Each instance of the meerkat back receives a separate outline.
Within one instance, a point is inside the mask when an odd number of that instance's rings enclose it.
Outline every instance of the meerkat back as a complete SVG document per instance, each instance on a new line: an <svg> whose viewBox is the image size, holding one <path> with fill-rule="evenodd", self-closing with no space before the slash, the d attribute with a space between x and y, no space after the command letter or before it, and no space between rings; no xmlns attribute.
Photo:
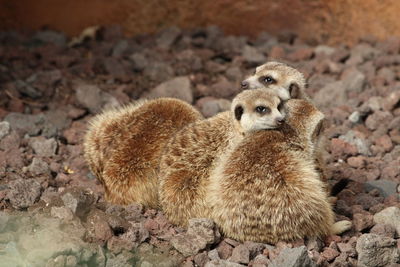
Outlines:
<svg viewBox="0 0 400 267"><path fill-rule="evenodd" d="M289 100L287 105L292 107L289 111L289 121L280 130L260 131L246 136L243 140L232 152L228 154L211 175L206 198L212 210L211 216L221 228L226 236L240 240L250 240L260 242L275 243L280 240L293 240L299 238L315 236L324 236L331 233L333 222L333 212L328 200L327 193L316 169L311 135L324 116L307 101L301 100Z"/></svg>
<svg viewBox="0 0 400 267"><path fill-rule="evenodd" d="M178 99L165 98L146 101L142 101L123 107L107 111L97 116L92 120L84 141L84 147L85 157L92 171L102 183L105 189L105 195L107 200L116 204L128 204L134 202L138 202L151 207L158 207L158 184L156 172L163 148L169 139L180 129L187 125L203 118L199 112L190 105Z"/></svg>

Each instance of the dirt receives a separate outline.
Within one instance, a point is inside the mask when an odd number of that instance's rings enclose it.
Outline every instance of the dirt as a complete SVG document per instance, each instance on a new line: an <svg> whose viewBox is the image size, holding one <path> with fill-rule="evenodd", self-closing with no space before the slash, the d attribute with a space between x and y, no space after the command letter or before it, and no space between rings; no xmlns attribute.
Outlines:
<svg viewBox="0 0 400 267"><path fill-rule="evenodd" d="M301 266L305 264L324 266L382 266L400 263L400 205L399 201L400 157L400 39L392 38L382 42L365 40L352 47L307 46L298 38L281 39L265 34L252 41L242 36L226 36L216 27L185 31L173 27L157 34L128 38L123 37L121 29L115 26L101 29L96 36L72 47L68 47L68 39L63 33L48 31L26 34L12 31L0 33L0 206L0 258L10 266L23 266L29 262L34 266L265 266ZM176 97L190 101L207 117L229 108L229 102L239 90L240 81L258 65L272 59L287 62L302 71L308 79L307 92L327 117L328 157L329 182L334 186L338 199L334 208L337 220L352 220L353 228L339 236L329 236L324 239L299 240L290 243L280 242L275 245L247 242L241 243L222 236L211 220L193 219L188 231L170 224L161 211L153 210L135 204L125 207L116 206L105 202L101 185L89 171L82 154L82 140L88 120L104 108L123 104L146 95ZM171 83L182 90L171 90Z"/></svg>

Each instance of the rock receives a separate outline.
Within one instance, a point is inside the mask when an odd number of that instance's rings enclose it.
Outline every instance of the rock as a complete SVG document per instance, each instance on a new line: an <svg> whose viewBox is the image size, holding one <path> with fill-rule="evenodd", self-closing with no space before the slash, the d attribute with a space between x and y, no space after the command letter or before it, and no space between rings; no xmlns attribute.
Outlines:
<svg viewBox="0 0 400 267"><path fill-rule="evenodd" d="M42 157L50 157L55 156L58 146L57 141L53 138L47 139L41 136L40 137L36 137L32 138L29 140L29 144L32 148L36 154Z"/></svg>
<svg viewBox="0 0 400 267"><path fill-rule="evenodd" d="M212 249L214 250L210 250L208 253L208 258L212 260L218 260L220 259L219 254L217 249ZM0 215L0 219L1 221L1 217ZM1 227L0 230L1 232Z"/></svg>
<svg viewBox="0 0 400 267"><path fill-rule="evenodd" d="M347 159L347 163L352 167L361 169L361 168L365 167L366 163L366 158L363 156L357 156L355 157L350 157Z"/></svg>
<svg viewBox="0 0 400 267"><path fill-rule="evenodd" d="M89 234L98 240L105 242L110 239L113 235L112 229L111 228L107 222L107 215L102 211L98 209L92 209L89 213L87 217L86 222L88 226Z"/></svg>
<svg viewBox="0 0 400 267"><path fill-rule="evenodd" d="M74 188L69 188L65 190L62 194L61 198L65 206L71 209L72 212L80 218L84 217L89 211L91 208L91 206L94 202L94 197L92 193L82 188L72 187Z"/></svg>
<svg viewBox="0 0 400 267"><path fill-rule="evenodd" d="M193 96L190 79L186 75L181 77L177 77L163 83L152 89L151 89L149 93L145 94L145 97L149 98L168 97L172 97L180 99L189 103L193 103Z"/></svg>
<svg viewBox="0 0 400 267"><path fill-rule="evenodd" d="M17 209L24 209L29 207L35 203L40 197L42 190L41 184L34 179L25 179L19 178L14 180L9 183L9 189L7 193L7 198L10 202L13 207Z"/></svg>
<svg viewBox="0 0 400 267"><path fill-rule="evenodd" d="M389 136L385 134L385 135L378 137L375 141L375 143L378 147L382 148L385 152L390 152L394 146L392 141L390 137Z"/></svg>
<svg viewBox="0 0 400 267"><path fill-rule="evenodd" d="M116 44L113 48L111 54L114 57L119 57L123 56L124 52L128 49L129 45L128 41L126 40L121 40L116 43Z"/></svg>
<svg viewBox="0 0 400 267"><path fill-rule="evenodd" d="M220 76L217 81L213 84L211 85L210 90L213 93L211 94L221 98L228 98L235 94L239 92L239 87L238 85L231 82L223 76Z"/></svg>
<svg viewBox="0 0 400 267"><path fill-rule="evenodd" d="M224 241L223 241L218 245L217 249L219 256L221 259L225 260L227 259L232 255L233 247L226 242Z"/></svg>
<svg viewBox="0 0 400 267"><path fill-rule="evenodd" d="M196 106L200 109L201 112L206 118L211 117L215 115L220 112L226 111L230 109L231 102L228 100L221 98L220 99L216 99L212 97L203 97L196 102Z"/></svg>
<svg viewBox="0 0 400 267"><path fill-rule="evenodd" d="M193 219L190 219L187 233L183 234L179 234L172 237L170 242L174 247L176 249L186 257L192 255L194 255L207 246L214 243L218 241L220 237L220 235L213 221L209 219L201 218L197 218Z"/></svg>
<svg viewBox="0 0 400 267"><path fill-rule="evenodd" d="M1 122L0 123L0 141L4 137L10 133L10 123L7 121L3 121Z"/></svg>
<svg viewBox="0 0 400 267"><path fill-rule="evenodd" d="M100 112L103 102L101 94L102 93L100 89L96 86L94 85L83 84L81 84L76 87L76 96L78 103L89 110L90 112L94 114Z"/></svg>
<svg viewBox="0 0 400 267"><path fill-rule="evenodd" d="M66 139L68 144L73 144L71 145L77 144L81 144L83 141L83 137L86 132L87 128L87 123L85 123L81 121L77 120L79 121L74 121L71 126L71 127L65 130L62 135Z"/></svg>
<svg viewBox="0 0 400 267"><path fill-rule="evenodd" d="M335 249L330 248L328 247L327 249L326 247L320 255L329 262L333 261L334 259L340 255L340 253Z"/></svg>
<svg viewBox="0 0 400 267"><path fill-rule="evenodd" d="M353 216L353 222L354 228L355 230L360 232L366 229L371 228L374 224L373 217L371 214L367 213L355 213Z"/></svg>
<svg viewBox="0 0 400 267"><path fill-rule="evenodd" d="M261 243L258 243L250 241L245 241L244 244L248 249L250 253L250 259L252 259L257 255L262 253L265 247L265 245Z"/></svg>
<svg viewBox="0 0 400 267"><path fill-rule="evenodd" d="M344 135L340 135L339 139L343 140L350 144L355 146L360 154L365 155L370 155L369 147L370 145L368 141L362 133L354 130L350 130Z"/></svg>
<svg viewBox="0 0 400 267"><path fill-rule="evenodd" d="M396 231L394 227L390 225L386 224L382 224L378 223L370 230L370 233L375 234L382 235L387 237L394 238L396 233Z"/></svg>
<svg viewBox="0 0 400 267"><path fill-rule="evenodd" d="M22 135L27 134L31 136L36 135L38 135L45 120L43 114L32 115L28 114L16 113L11 112L3 119L6 121L10 124L11 128L12 129L18 132Z"/></svg>
<svg viewBox="0 0 400 267"><path fill-rule="evenodd" d="M344 71L341 78L342 79L347 92L354 92L359 93L362 91L366 81L366 78L364 74L357 69L355 68L351 68Z"/></svg>
<svg viewBox="0 0 400 267"><path fill-rule="evenodd" d="M248 264L250 259L250 254L249 250L245 245L241 244L234 248L232 252L232 256L229 258L229 262L230 261L243 264Z"/></svg>
<svg viewBox="0 0 400 267"><path fill-rule="evenodd" d="M196 266L202 267L205 266L208 261L209 261L208 256L206 251L205 251L201 253L196 255L194 258L194 263L195 261Z"/></svg>
<svg viewBox="0 0 400 267"><path fill-rule="evenodd" d="M206 263L205 267L243 267L243 265L236 263L225 260L220 259L218 260L213 260L207 263Z"/></svg>
<svg viewBox="0 0 400 267"><path fill-rule="evenodd" d="M145 67L143 71L143 75L147 77L151 80L157 82L163 82L170 79L174 76L174 71L170 65L164 62L154 61L150 61Z"/></svg>
<svg viewBox="0 0 400 267"><path fill-rule="evenodd" d="M376 198L368 194L363 193L359 193L355 198L355 204L360 205L361 205L364 210L368 210L373 206L379 203Z"/></svg>
<svg viewBox="0 0 400 267"><path fill-rule="evenodd" d="M52 207L50 213L52 217L58 218L65 221L69 221L73 219L73 215L74 216L72 212L69 208L65 207Z"/></svg>
<svg viewBox="0 0 400 267"><path fill-rule="evenodd" d="M325 108L331 108L335 106L339 106L347 101L346 87L343 81L335 81L337 82L330 83L326 85L317 92L314 96L314 100L316 104L320 107Z"/></svg>
<svg viewBox="0 0 400 267"><path fill-rule="evenodd" d="M42 97L42 93L36 88L34 87L30 84L26 82L21 80L18 80L15 82L17 90L23 95L25 95L33 99L37 99L41 97Z"/></svg>
<svg viewBox="0 0 400 267"><path fill-rule="evenodd" d="M314 52L317 56L323 54L328 55L326 56L331 56L335 51L336 49L332 47L324 45L319 45L315 47Z"/></svg>
<svg viewBox="0 0 400 267"><path fill-rule="evenodd" d="M397 207L392 206L394 207L389 207L379 212L374 215L374 219L375 223L379 224L380 223L389 225L396 229L397 234L400 235L400 209Z"/></svg>
<svg viewBox="0 0 400 267"><path fill-rule="evenodd" d="M256 65L260 65L266 62L266 57L254 47L253 46L245 45L243 49L242 54L243 57L248 63Z"/></svg>
<svg viewBox="0 0 400 267"><path fill-rule="evenodd" d="M312 57L314 53L314 49L312 48L306 47L302 47L295 50L295 51L290 54L289 54L287 58L291 61L297 61L308 60Z"/></svg>
<svg viewBox="0 0 400 267"><path fill-rule="evenodd" d="M357 123L360 122L361 116L360 112L358 111L354 111L349 117L348 119L353 123Z"/></svg>
<svg viewBox="0 0 400 267"><path fill-rule="evenodd" d="M30 173L34 175L48 174L50 173L50 169L48 164L43 160L40 158L35 157L27 168Z"/></svg>
<svg viewBox="0 0 400 267"><path fill-rule="evenodd" d="M42 131L41 135L45 136L47 138L54 137L58 135L62 129L66 128L70 125L71 121L68 117L66 112L65 111L56 109L57 110L51 110L44 113L44 122L42 127Z"/></svg>
<svg viewBox="0 0 400 267"><path fill-rule="evenodd" d="M394 239L374 234L363 234L357 241L356 248L358 255L358 265L370 267L375 266L386 266L392 263L397 263L400 259L400 254L397 245L396 241Z"/></svg>
<svg viewBox="0 0 400 267"><path fill-rule="evenodd" d="M300 246L302 247L292 248L287 248L283 249L279 255L273 260L271 262L270 267L290 267L311 266L316 266L316 264L309 258L307 250L305 246Z"/></svg>
<svg viewBox="0 0 400 267"><path fill-rule="evenodd" d="M337 246L340 252L345 253L349 256L354 257L356 256L356 251L353 245L349 243L337 243Z"/></svg>
<svg viewBox="0 0 400 267"><path fill-rule="evenodd" d="M256 267L269 266L270 262L270 261L267 256L260 254L262 255L257 255L254 260L252 266Z"/></svg>
<svg viewBox="0 0 400 267"><path fill-rule="evenodd" d="M142 53L136 52L138 53L134 53L128 58L132 61L133 67L133 69L136 71L143 71L148 65L148 61L145 55Z"/></svg>
<svg viewBox="0 0 400 267"><path fill-rule="evenodd" d="M40 31L36 33L33 37L34 40L37 40L46 43L52 43L59 46L65 46L66 44L66 37L64 34L50 30L43 30L45 31Z"/></svg>
<svg viewBox="0 0 400 267"><path fill-rule="evenodd" d="M378 189L380 193L380 195L386 198L386 197L397 194L396 190L397 186L397 183L394 182L389 180L381 179L382 180L369 181L364 184L364 187L367 192L368 192L374 189Z"/></svg>
<svg viewBox="0 0 400 267"><path fill-rule="evenodd" d="M181 30L177 27L168 27L170 28L165 29L157 39L156 42L158 46L159 47L163 49L169 49L171 46L177 39L181 34Z"/></svg>
<svg viewBox="0 0 400 267"><path fill-rule="evenodd" d="M107 73L115 77L123 77L127 74L124 67L121 63L121 61L116 58L112 57L107 57L103 59L103 65L106 72Z"/></svg>
<svg viewBox="0 0 400 267"><path fill-rule="evenodd" d="M366 127L371 130L375 130L379 128L382 124L389 124L393 117L390 112L386 111L377 111L368 116L365 122Z"/></svg>

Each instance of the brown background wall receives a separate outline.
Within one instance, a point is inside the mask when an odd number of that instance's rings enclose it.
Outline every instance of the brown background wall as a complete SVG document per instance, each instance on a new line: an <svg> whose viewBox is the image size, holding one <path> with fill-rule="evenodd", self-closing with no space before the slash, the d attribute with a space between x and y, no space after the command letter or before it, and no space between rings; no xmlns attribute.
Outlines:
<svg viewBox="0 0 400 267"><path fill-rule="evenodd" d="M121 24L126 34L150 33L171 25L175 25L185 28L210 25L218 25L227 33L255 36L262 31L274 33L284 30L289 30L296 33L304 39L310 41L321 41L329 43L338 43L342 42L351 43L366 35L372 35L382 39L386 38L392 35L400 35L400 20L398 16L400 12L400 1L396 0L257 0L33 0L0 0L0 29L39 29L44 26L65 32L70 36L79 34L85 27L96 25Z"/></svg>

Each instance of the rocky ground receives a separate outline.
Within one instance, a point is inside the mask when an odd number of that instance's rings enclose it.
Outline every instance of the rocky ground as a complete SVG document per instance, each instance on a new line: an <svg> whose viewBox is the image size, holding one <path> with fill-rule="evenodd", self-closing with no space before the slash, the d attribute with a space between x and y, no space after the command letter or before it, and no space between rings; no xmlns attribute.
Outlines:
<svg viewBox="0 0 400 267"><path fill-rule="evenodd" d="M31 33L4 32L0 34L0 266L245 266L400 266L400 205L399 201L400 157L400 38L392 38L384 42L379 42L368 36L353 47L308 46L292 34L283 34L277 37L262 33L257 40L223 35L216 27L185 32L173 27L155 35L124 38L118 26L101 28L96 34L79 39L71 46L64 34L51 31ZM353 229L340 236L330 236L325 239L298 240L291 243L280 242L274 246L250 242L241 243L221 236L213 222L206 219L192 219L188 230L171 225L160 211L150 210L136 204L125 207L105 203L101 186L89 171L82 156L82 138L89 119L103 108L125 103L141 97L171 96L183 99L193 104L207 117L229 108L230 100L239 90L239 82L257 66L272 58L292 64L306 75L309 85L307 91L328 119L328 166L332 185L344 178L350 179L349 184L339 193L335 209L338 220L353 220Z"/></svg>

